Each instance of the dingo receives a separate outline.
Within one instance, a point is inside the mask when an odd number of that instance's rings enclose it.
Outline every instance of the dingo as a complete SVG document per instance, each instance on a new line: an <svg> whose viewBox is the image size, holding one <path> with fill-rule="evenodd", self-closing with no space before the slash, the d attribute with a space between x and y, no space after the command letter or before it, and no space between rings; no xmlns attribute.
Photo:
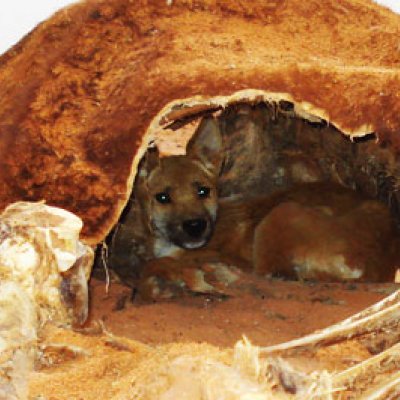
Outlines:
<svg viewBox="0 0 400 400"><path fill-rule="evenodd" d="M142 163L137 183L136 196L141 210L149 246L154 260L145 265L143 279L154 294L154 285L161 282L174 282L178 285L205 291L213 287L204 281L204 263L218 262L250 269L261 275L278 275L291 278L342 281L346 280L371 281L393 280L397 258L395 231L389 212L385 206L374 200L365 199L353 191L330 182L305 184L267 196L240 201L217 199L217 181L223 158L223 144L217 119L209 117L203 119L187 147L187 155L160 158L157 150L149 151ZM136 224L128 219L127 224Z"/></svg>

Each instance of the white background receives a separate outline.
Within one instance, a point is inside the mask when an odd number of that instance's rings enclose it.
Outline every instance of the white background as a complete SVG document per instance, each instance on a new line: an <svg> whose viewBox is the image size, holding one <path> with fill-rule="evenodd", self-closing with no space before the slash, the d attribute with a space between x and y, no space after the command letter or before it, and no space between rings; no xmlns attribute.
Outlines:
<svg viewBox="0 0 400 400"><path fill-rule="evenodd" d="M59 9L67 5L76 2L72 0L0 0L0 55L17 42L40 22L46 19ZM377 2L385 5L400 13L400 0L377 0Z"/></svg>

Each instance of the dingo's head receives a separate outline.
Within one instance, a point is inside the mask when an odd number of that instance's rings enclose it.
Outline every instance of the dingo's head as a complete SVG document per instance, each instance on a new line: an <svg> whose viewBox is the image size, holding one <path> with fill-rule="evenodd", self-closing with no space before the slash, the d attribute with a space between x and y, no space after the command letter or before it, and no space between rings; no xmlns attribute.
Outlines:
<svg viewBox="0 0 400 400"><path fill-rule="evenodd" d="M141 165L137 190L137 197L142 209L145 213L150 226L156 237L154 252L156 256L168 255L178 248L189 249L194 249L204 246L212 235L217 212L217 192L216 185L222 159L222 140L218 123L214 118L207 117L203 119L188 145L185 156L160 157L156 149L148 151Z"/></svg>

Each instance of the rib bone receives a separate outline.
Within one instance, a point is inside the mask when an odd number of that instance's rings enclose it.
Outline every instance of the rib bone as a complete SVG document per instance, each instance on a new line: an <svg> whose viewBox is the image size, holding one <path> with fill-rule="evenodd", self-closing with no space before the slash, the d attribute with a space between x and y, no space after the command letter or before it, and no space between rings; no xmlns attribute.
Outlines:
<svg viewBox="0 0 400 400"><path fill-rule="evenodd" d="M287 355L307 351L312 351L322 346L336 343L345 340L353 338L373 332L391 331L399 325L400 321L400 289L381 301L354 315L334 325L301 338L284 343L276 345L260 348L260 354L266 355L277 353Z"/></svg>
<svg viewBox="0 0 400 400"><path fill-rule="evenodd" d="M400 342L392 347L371 358L359 363L352 367L333 375L333 386L337 388L345 387L348 391L349 389L354 393L359 393L364 391L370 387L372 383L379 379L381 375L398 370L400 365Z"/></svg>

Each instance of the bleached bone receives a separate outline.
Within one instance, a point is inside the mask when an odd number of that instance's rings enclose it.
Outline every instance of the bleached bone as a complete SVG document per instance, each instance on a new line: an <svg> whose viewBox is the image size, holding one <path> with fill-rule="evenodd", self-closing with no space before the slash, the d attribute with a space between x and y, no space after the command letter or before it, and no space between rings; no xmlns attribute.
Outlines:
<svg viewBox="0 0 400 400"><path fill-rule="evenodd" d="M292 367L290 363L277 357L260 358L260 349L252 344L245 338L240 342L235 345L234 358L234 367L246 375L264 383L269 382L269 387L286 399L292 398L308 400L328 400L339 399L345 391L348 399L381 400L397 399L394 393L400 393L400 375L396 372L400 364L400 343L387 350L352 367L336 373L330 373L326 371L315 371L310 374L305 373Z"/></svg>
<svg viewBox="0 0 400 400"><path fill-rule="evenodd" d="M93 250L79 241L79 234L82 228L82 222L80 218L65 210L47 205L43 203L18 202L8 206L0 216L0 279L4 282L15 282L30 296L37 311L40 325L50 320L61 323L68 323L72 318L79 322L83 322L87 315L87 281L89 277L93 261Z"/></svg>
<svg viewBox="0 0 400 400"><path fill-rule="evenodd" d="M363 335L373 333L376 341L382 335L394 330L399 325L400 309L400 290L396 292L377 303L354 315L334 325L301 338L277 345L260 348L252 346L246 338L235 346L235 362L242 370L244 364L249 373L249 365L253 366L251 372L255 376L265 376L266 366L271 366L271 358L265 358L266 355L290 355L304 351L314 351L319 347L333 344ZM344 391L351 391L358 399L362 394L365 399L372 400L398 398L394 393L400 390L400 377L392 371L398 371L400 363L400 342L392 347L352 367L337 373L331 374L324 372L311 374L308 378L294 370L290 371L288 368L280 366L278 376L281 377L283 372L287 372L290 379L296 377L296 391L300 391L304 399L319 398L331 398ZM386 373L390 377L383 381Z"/></svg>
<svg viewBox="0 0 400 400"><path fill-rule="evenodd" d="M234 358L233 367L239 371L244 375L268 387L274 399L290 399L319 400L332 400L334 391L332 381L332 375L326 371L316 371L310 374L303 372L292 367L290 363L278 357L260 358L259 347L253 346L247 338L243 336L242 340L236 343L234 349Z"/></svg>
<svg viewBox="0 0 400 400"><path fill-rule="evenodd" d="M93 261L93 250L79 241L79 234L83 224L80 218L62 209L47 206L43 203L18 202L8 206L0 216L0 399L21 400L27 398L28 376L33 367L33 361L36 354L38 331L49 321L59 324L82 323L86 319L88 306L88 292L87 283Z"/></svg>
<svg viewBox="0 0 400 400"><path fill-rule="evenodd" d="M303 351L312 351L322 346L339 342L373 332L380 332L385 329L393 330L400 322L400 289L381 301L354 315L334 325L301 338L292 340L281 344L270 346L260 348L260 354L267 355L278 353L287 355L297 353Z"/></svg>
<svg viewBox="0 0 400 400"><path fill-rule="evenodd" d="M384 351L377 355L372 357L332 376L332 383L335 388L339 388L343 387L355 393L361 393L367 389L379 374L383 374L389 371L398 370L400 363L400 342L392 347Z"/></svg>
<svg viewBox="0 0 400 400"><path fill-rule="evenodd" d="M20 286L13 282L0 282L0 399L14 400L25 399L28 393L27 377L33 367L34 355L33 349L37 341L36 330L37 320L34 306L31 303L30 298Z"/></svg>
<svg viewBox="0 0 400 400"><path fill-rule="evenodd" d="M400 372L397 372L379 384L375 386L362 395L358 400L394 400L400 398Z"/></svg>

